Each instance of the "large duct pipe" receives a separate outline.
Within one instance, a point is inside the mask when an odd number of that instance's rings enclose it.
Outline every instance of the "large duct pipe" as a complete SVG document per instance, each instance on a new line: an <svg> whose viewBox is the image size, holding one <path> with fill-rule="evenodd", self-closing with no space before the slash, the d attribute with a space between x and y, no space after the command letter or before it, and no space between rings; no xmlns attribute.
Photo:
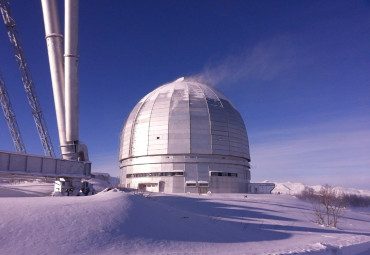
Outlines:
<svg viewBox="0 0 370 255"><path fill-rule="evenodd" d="M64 77L63 56L62 52L63 48L63 37L61 33L60 26L57 3L56 0L41 0L44 20L46 38L49 60L54 99L56 114L59 135L59 139L61 146L62 155L68 154L66 146L65 148L66 142L65 117L65 106L64 83L65 79Z"/></svg>
<svg viewBox="0 0 370 255"><path fill-rule="evenodd" d="M79 102L78 98L79 94L78 87L78 64L79 60L78 51L78 18L79 0L65 0L65 50L64 54L65 60L65 101L66 123L66 139L68 144L77 145L79 140ZM77 153L76 153L73 159L77 159Z"/></svg>

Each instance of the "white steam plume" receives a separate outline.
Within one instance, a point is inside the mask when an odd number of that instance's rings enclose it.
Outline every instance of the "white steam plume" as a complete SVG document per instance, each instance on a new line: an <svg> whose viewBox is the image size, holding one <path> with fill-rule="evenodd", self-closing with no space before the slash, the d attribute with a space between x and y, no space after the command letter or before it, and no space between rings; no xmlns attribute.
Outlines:
<svg viewBox="0 0 370 255"><path fill-rule="evenodd" d="M229 56L223 60L215 64L214 63L206 65L200 73L192 76L193 79L202 80L213 85L218 86L222 84L227 84L236 82L242 80L272 80L281 73L288 70L297 64L297 52L299 52L296 47L292 47L292 41L287 37L281 36L276 38L261 42L237 55Z"/></svg>

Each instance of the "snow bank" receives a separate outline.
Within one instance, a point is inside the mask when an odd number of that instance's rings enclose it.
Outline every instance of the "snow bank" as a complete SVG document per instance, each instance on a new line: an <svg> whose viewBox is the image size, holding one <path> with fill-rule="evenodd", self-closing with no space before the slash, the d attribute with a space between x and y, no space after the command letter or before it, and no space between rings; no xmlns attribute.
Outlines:
<svg viewBox="0 0 370 255"><path fill-rule="evenodd" d="M93 178L88 180L89 183L93 184L93 187L96 193L98 193L105 189L114 186L109 182L111 181L108 181L96 178Z"/></svg>
<svg viewBox="0 0 370 255"><path fill-rule="evenodd" d="M343 251L346 247L362 252L370 249L365 242L370 244L369 213L346 211L340 223L340 229L323 228L310 222L311 212L310 205L291 196L263 195L248 194L246 199L243 194L213 194L209 197L190 194L178 195L147 193L146 196L130 194L114 190L87 197L42 197L0 198L0 249L2 254L287 254L291 253L330 254L334 246Z"/></svg>

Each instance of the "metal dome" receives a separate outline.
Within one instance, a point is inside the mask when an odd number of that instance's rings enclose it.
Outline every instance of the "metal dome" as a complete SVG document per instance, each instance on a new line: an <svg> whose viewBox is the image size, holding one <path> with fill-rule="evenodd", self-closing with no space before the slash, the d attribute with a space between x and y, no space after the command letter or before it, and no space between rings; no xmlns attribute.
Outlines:
<svg viewBox="0 0 370 255"><path fill-rule="evenodd" d="M181 78L173 82L161 86L144 97L134 108L126 121L122 130L119 159L122 160L126 158L147 155L172 154L215 154L242 157L250 160L248 141L246 130L243 119L227 97L215 88L193 80Z"/></svg>
<svg viewBox="0 0 370 255"><path fill-rule="evenodd" d="M250 177L249 163L250 159L248 140L245 125L239 113L227 98L215 88L191 79L181 78L173 82L162 85L144 97L132 110L123 127L121 135L119 158L121 171L121 186L152 191L175 192L246 192Z"/></svg>

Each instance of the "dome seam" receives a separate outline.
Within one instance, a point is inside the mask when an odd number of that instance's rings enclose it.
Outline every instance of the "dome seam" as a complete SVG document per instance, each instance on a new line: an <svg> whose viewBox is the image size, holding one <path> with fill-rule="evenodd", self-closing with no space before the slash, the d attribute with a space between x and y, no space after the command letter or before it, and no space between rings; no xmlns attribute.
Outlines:
<svg viewBox="0 0 370 255"><path fill-rule="evenodd" d="M205 101L206 106L208 114L209 125L210 141L211 145L210 148L211 150L210 152L212 155L213 151L213 147L212 130L212 125L210 113L208 104L206 96L203 89L199 85L195 83L196 86L201 90L203 97L203 98Z"/></svg>
<svg viewBox="0 0 370 255"><path fill-rule="evenodd" d="M140 106L137 112L136 113L132 123L131 132L130 142L129 147L129 156L132 157L132 149L134 134L134 130L136 126L135 124L137 120L137 118L141 110L145 104L148 100L149 99L154 95L157 90L156 88L149 96L148 94L148 96ZM148 131L149 133L149 128ZM150 125L150 122L149 123Z"/></svg>
<svg viewBox="0 0 370 255"><path fill-rule="evenodd" d="M152 106L150 110L150 114L148 124L147 140L146 156L147 155L149 155L149 142L150 130L152 115L153 109L156 101L158 97L159 93L158 92L157 96L154 101ZM159 91L160 86L158 89Z"/></svg>
<svg viewBox="0 0 370 255"><path fill-rule="evenodd" d="M170 124L169 126L170 122L170 116L172 104L173 103L172 101L175 90L175 86L173 86L172 93L170 99L169 111L167 121L168 119L167 128L167 136L168 134L167 141L167 154L169 154L169 142L170 138L169 140Z"/></svg>
<svg viewBox="0 0 370 255"><path fill-rule="evenodd" d="M189 85L190 84L186 83L187 87L188 99L188 108L189 124L189 154L193 153L192 152L191 147L191 120L190 103L190 94Z"/></svg>
<svg viewBox="0 0 370 255"><path fill-rule="evenodd" d="M224 108L224 106L220 99L220 97L211 89L209 89L217 98L223 108Z"/></svg>

